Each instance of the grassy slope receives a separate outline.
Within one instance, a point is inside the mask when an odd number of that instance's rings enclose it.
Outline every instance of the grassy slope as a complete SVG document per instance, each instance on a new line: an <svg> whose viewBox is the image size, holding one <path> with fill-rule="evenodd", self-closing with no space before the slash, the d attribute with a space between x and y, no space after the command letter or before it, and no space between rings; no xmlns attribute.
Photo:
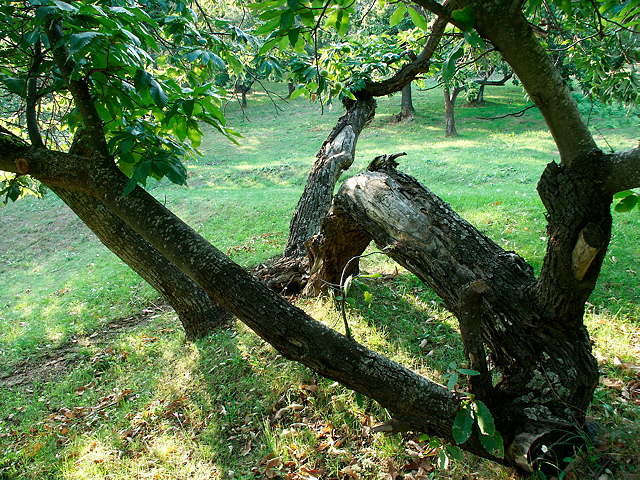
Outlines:
<svg viewBox="0 0 640 480"><path fill-rule="evenodd" d="M43 200L27 199L1 210L0 265L0 378L30 359L34 365L56 346L76 345L64 358L69 368L55 379L12 388L0 385L0 478L58 478L263 478L269 453L281 458L270 463L286 472L326 478L354 475L370 478L410 462L429 464L428 447L404 442L400 436L367 435L369 423L386 418L379 408L279 357L240 324L194 345L187 345L172 313L148 314L149 320L102 343L92 332L109 330L110 321L133 314L156 299L155 293L104 249L52 194ZM517 89L489 89L486 108L458 108L459 139L443 138L440 95L435 91L416 94L417 119L409 124L389 124L400 99L382 98L376 119L362 135L352 176L376 154L406 151L401 167L451 203L460 213L508 249L519 251L538 269L545 249L545 223L534 185L546 163L554 159L553 143L537 112L490 122L474 118L515 111L525 105ZM240 146L233 146L212 132L202 146L204 156L190 163L190 189L163 184L153 185L153 193L216 245L243 265L253 265L282 251L289 221L315 153L339 114L338 108L319 117L317 107L296 99L278 116L264 94L250 97L249 122L230 104L229 118L245 136ZM620 362L640 363L638 319L640 313L638 213L615 216L615 233L598 288L592 297L587 320L603 370L613 388L599 388L593 410L598 418L619 426L616 435L624 435L629 423L640 419L639 409L623 399L615 386L633 378ZM372 287L374 302L369 306L359 303L350 316L359 340L439 380L451 361L461 361L456 324L429 290L410 275L402 274L394 281ZM590 121L615 149L634 146L638 122L599 108ZM468 457L448 473L439 473L437 478L460 478L476 471L480 478L509 478L511 473ZM301 304L316 317L338 326L338 317L325 300L308 300ZM366 269L390 272L394 266L377 255L368 261ZM275 412L292 403L305 409ZM428 356L418 347L423 339Z"/></svg>

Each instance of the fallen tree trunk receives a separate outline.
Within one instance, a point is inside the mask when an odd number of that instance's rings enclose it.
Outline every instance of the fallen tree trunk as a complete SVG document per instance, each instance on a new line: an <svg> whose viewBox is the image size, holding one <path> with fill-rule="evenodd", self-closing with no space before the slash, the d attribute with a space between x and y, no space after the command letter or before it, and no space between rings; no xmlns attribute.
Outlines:
<svg viewBox="0 0 640 480"><path fill-rule="evenodd" d="M524 466L522 451L529 460L542 455L542 444L550 445L582 425L598 379L597 363L591 354L590 342L581 321L559 324L546 306L538 300L533 270L517 253L505 251L454 212L447 204L412 178L395 170L395 162L376 161L368 171L349 179L335 195L331 212L323 224L320 234L313 239L312 273L307 286L307 292L316 293L339 281L343 269L354 256L361 254L370 239L382 250L425 282L444 300L446 307L458 317L467 355L471 366L482 374L471 383L472 392L487 404L495 414L498 427L510 447L511 458ZM488 372L484 354L491 357L493 368ZM493 386L491 377L499 380Z"/></svg>

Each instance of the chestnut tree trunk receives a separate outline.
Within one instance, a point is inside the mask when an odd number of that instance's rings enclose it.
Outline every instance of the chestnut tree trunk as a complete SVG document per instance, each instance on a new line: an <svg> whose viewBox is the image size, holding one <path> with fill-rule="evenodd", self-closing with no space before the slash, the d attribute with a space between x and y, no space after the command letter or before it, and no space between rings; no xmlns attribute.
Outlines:
<svg viewBox="0 0 640 480"><path fill-rule="evenodd" d="M413 84L409 83L403 87L401 91L401 109L400 113L396 116L396 120L399 122L412 120L414 118L415 110L412 100L412 85Z"/></svg>

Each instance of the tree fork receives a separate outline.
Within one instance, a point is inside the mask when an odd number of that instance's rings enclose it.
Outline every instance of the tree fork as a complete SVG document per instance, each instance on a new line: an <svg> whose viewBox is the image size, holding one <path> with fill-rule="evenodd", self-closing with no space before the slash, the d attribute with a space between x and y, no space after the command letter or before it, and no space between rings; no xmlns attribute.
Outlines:
<svg viewBox="0 0 640 480"><path fill-rule="evenodd" d="M316 253L330 252L323 258L316 258L314 262L322 266L310 280L310 285L319 286L330 279L320 277L325 272L338 272L348 258L332 254L337 250L327 243L338 241L345 243L356 236L370 236L382 250L433 288L459 320L465 351L472 367L482 374L471 383L472 391L495 409L496 422L508 445L515 444L513 452L525 452L528 459L540 457L540 439L550 442L565 438L565 433L582 424L597 381L597 368L586 331L581 323L558 324L537 297L532 267L513 252L506 252L461 218L446 204L411 178L395 170L395 162L379 162L367 171L346 181L334 198L331 215L317 239ZM495 366L491 372L485 365L485 344ZM535 432L535 439L531 443L519 434ZM492 373L501 379L493 388L490 381ZM336 225L345 226L337 231Z"/></svg>

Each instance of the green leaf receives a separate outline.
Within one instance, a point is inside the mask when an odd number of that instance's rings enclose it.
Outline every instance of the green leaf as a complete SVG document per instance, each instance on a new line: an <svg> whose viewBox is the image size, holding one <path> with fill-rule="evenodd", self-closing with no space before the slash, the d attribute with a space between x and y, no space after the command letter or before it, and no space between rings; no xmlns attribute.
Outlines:
<svg viewBox="0 0 640 480"><path fill-rule="evenodd" d="M459 58L461 58L464 53L464 42L460 42L454 50L450 54L446 60L442 70L442 76L445 83L449 83L453 77L455 73L456 69L456 63Z"/></svg>
<svg viewBox="0 0 640 480"><path fill-rule="evenodd" d="M0 82L5 86L8 91L19 96L24 97L26 89L26 82L24 79L12 77L4 77L0 78Z"/></svg>
<svg viewBox="0 0 640 480"><path fill-rule="evenodd" d="M452 19L456 21L459 27L464 31L468 31L472 29L475 22L475 18L474 11L472 6L467 6L466 8L454 10L451 15Z"/></svg>
<svg viewBox="0 0 640 480"><path fill-rule="evenodd" d="M446 445L445 449L446 449L448 455L453 459L457 461L462 461L464 458L462 451L459 447L451 445Z"/></svg>
<svg viewBox="0 0 640 480"><path fill-rule="evenodd" d="M194 148L198 148L201 143L202 133L199 128L198 123L194 121L190 121L188 124L188 128L187 133L190 140Z"/></svg>
<svg viewBox="0 0 640 480"><path fill-rule="evenodd" d="M493 416L487 406L481 400L476 400L474 403L474 410L476 414L477 423L481 433L485 435L491 436L495 434L496 430Z"/></svg>
<svg viewBox="0 0 640 480"><path fill-rule="evenodd" d="M57 0L53 0L53 2L60 10L68 12L76 12L78 9L70 4L63 1Z"/></svg>
<svg viewBox="0 0 640 480"><path fill-rule="evenodd" d="M480 372L474 370L462 368L460 368L456 370L460 373L471 376L475 376L480 375Z"/></svg>
<svg viewBox="0 0 640 480"><path fill-rule="evenodd" d="M162 87L155 79L151 78L150 81L150 94L156 104L161 107L165 107L168 102L168 97L162 88Z"/></svg>
<svg viewBox="0 0 640 480"><path fill-rule="evenodd" d="M460 376L456 373L453 373L449 378L447 385L447 388L452 391L453 391L458 381L459 377Z"/></svg>
<svg viewBox="0 0 640 480"><path fill-rule="evenodd" d="M407 7L403 4L399 4L395 11L392 14L389 21L390 26L395 26L399 24L403 19L407 11Z"/></svg>
<svg viewBox="0 0 640 480"><path fill-rule="evenodd" d="M447 454L443 448L439 453L438 456L437 462L438 468L445 470L447 470L449 466L449 458Z"/></svg>
<svg viewBox="0 0 640 480"><path fill-rule="evenodd" d="M471 410L463 406L457 413L452 426L452 434L454 441L458 444L463 444L469 439L472 433L473 429L472 429L474 421Z"/></svg>
<svg viewBox="0 0 640 480"><path fill-rule="evenodd" d="M89 31L76 34L74 34L69 37L69 50L71 54L76 53L87 46L98 38L106 36L104 35L106 34L98 32Z"/></svg>
<svg viewBox="0 0 640 480"><path fill-rule="evenodd" d="M636 193L632 190L626 190L624 191L618 192L613 195L613 199L628 197L626 196L633 195Z"/></svg>
<svg viewBox="0 0 640 480"><path fill-rule="evenodd" d="M298 87L291 93L290 98L291 100L295 99L303 93L305 93L304 92L306 88L304 85L302 85Z"/></svg>
<svg viewBox="0 0 640 480"><path fill-rule="evenodd" d="M483 39L479 35L475 30L464 31L464 38L472 47L477 48L485 48L485 44Z"/></svg>
<svg viewBox="0 0 640 480"><path fill-rule="evenodd" d="M633 195L629 195L625 197L616 204L614 208L616 212L627 212L631 210L635 207L638 202L638 195L634 194Z"/></svg>
<svg viewBox="0 0 640 480"><path fill-rule="evenodd" d="M280 25L280 16L278 16L273 18L261 26L256 29L254 33L256 35L263 35L271 32L277 29Z"/></svg>
<svg viewBox="0 0 640 480"><path fill-rule="evenodd" d="M191 117L193 113L194 107L194 101L193 99L190 99L183 101L182 106L183 110L188 117Z"/></svg>
<svg viewBox="0 0 640 480"><path fill-rule="evenodd" d="M291 46L291 47L295 47L296 43L297 43L300 31L297 27L296 29L292 29L288 31L287 35L288 35L289 42Z"/></svg>
<svg viewBox="0 0 640 480"><path fill-rule="evenodd" d="M409 14L415 26L425 31L429 30L427 21L425 17L413 7L411 5L408 9Z"/></svg>
<svg viewBox="0 0 640 480"><path fill-rule="evenodd" d="M502 437L500 433L496 430L493 435L479 435L480 442L487 452L499 458L504 458L504 442Z"/></svg>
<svg viewBox="0 0 640 480"><path fill-rule="evenodd" d="M367 290L363 292L364 301L369 307L372 303L373 299L373 295Z"/></svg>

